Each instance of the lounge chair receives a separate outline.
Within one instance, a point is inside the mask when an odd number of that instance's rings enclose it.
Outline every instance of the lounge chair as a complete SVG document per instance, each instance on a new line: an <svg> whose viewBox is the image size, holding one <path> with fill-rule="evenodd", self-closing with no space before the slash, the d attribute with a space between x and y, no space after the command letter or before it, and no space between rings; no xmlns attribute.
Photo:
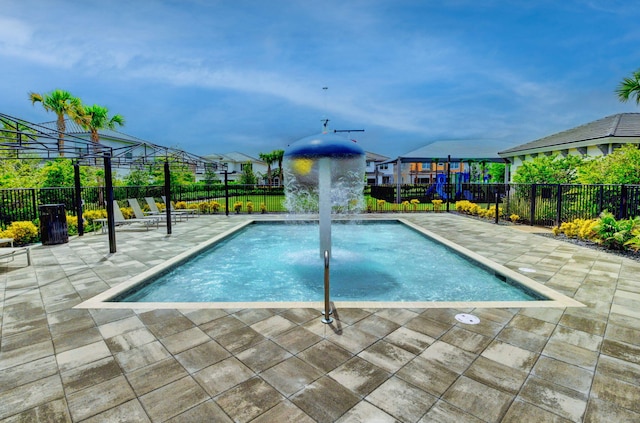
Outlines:
<svg viewBox="0 0 640 423"><path fill-rule="evenodd" d="M10 244L10 247L4 247L0 248L0 259L9 259L14 260L16 255L26 254L27 260L27 265L30 266L31 264L31 260L30 251L29 247L13 247L13 238L0 238L0 244Z"/></svg>
<svg viewBox="0 0 640 423"><path fill-rule="evenodd" d="M132 198L127 200L128 201L134 213L136 219L148 219L160 221L166 221L166 216L162 214L155 214L145 215L145 214L138 202L136 198Z"/></svg>
<svg viewBox="0 0 640 423"><path fill-rule="evenodd" d="M197 209L176 209L174 206L173 202L170 203L171 211L171 212L180 213L186 214L187 218L191 216L196 216L196 218L198 213L199 215L199 210ZM165 204L166 207L167 204L166 197L162 195L162 198Z"/></svg>
<svg viewBox="0 0 640 423"><path fill-rule="evenodd" d="M151 197L145 197L145 200L147 203L153 216L158 215L166 215L166 213L160 211L156 203L155 204L155 199ZM175 219L180 219L188 217L186 213L178 212L170 212L171 216Z"/></svg>
<svg viewBox="0 0 640 423"><path fill-rule="evenodd" d="M128 225L130 224L139 223L144 225L148 231L150 225L155 223L156 228L160 227L159 226L159 219L141 219L135 218L129 219L125 219L116 200L114 200L113 203L114 218L114 222L116 226ZM100 219L95 219L94 222L98 222L102 224L101 231L104 234L107 230L107 220L105 217Z"/></svg>

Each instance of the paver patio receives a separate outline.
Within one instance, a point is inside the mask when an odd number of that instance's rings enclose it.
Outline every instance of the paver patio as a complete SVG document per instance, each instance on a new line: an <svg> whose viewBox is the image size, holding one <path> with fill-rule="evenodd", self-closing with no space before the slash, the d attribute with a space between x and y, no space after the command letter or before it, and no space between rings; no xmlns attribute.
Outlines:
<svg viewBox="0 0 640 423"><path fill-rule="evenodd" d="M407 214L401 216L511 269L528 268L537 270L526 275L586 305L581 308L337 309L334 325L321 324L319 309L74 309L78 304L226 230L251 216L204 216L175 224L171 236L163 228L141 232L118 228L116 254L108 254L107 235L73 236L68 244L32 248L33 266L26 267L26 261L0 262L0 422L97 422L101 421L330 422L516 422L531 421L640 422L640 262L506 227L442 213L438 214ZM466 325L453 319L460 312L472 313L482 319L479 325ZM407 259L414 259L421 252L407 249Z"/></svg>

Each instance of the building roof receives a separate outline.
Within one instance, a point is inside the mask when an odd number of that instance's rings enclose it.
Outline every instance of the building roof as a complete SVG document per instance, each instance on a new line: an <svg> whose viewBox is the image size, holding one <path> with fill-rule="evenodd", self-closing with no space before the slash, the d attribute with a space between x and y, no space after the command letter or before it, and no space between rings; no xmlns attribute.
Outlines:
<svg viewBox="0 0 640 423"><path fill-rule="evenodd" d="M389 160L391 158L375 153L369 152L365 152L366 159L367 161L382 162Z"/></svg>
<svg viewBox="0 0 640 423"><path fill-rule="evenodd" d="M219 154L215 153L211 154L208 154L204 157L212 160L216 160L222 162L246 163L247 162L263 162L260 160L240 152L229 152L231 153Z"/></svg>
<svg viewBox="0 0 640 423"><path fill-rule="evenodd" d="M622 113L613 115L555 134L527 143L499 152L500 156L512 156L521 154L525 151L535 149L555 147L554 149L566 149L570 147L569 144L586 141L595 141L606 138L615 138L640 137L640 113Z"/></svg>
<svg viewBox="0 0 640 423"><path fill-rule="evenodd" d="M396 159L389 160L388 162L394 162L399 159L402 163L421 162L446 161L450 158L451 162L470 161L503 162L503 159L499 157L497 152L500 148L500 144L496 141L483 139L477 139L473 140L449 140L435 141L417 149L401 155Z"/></svg>

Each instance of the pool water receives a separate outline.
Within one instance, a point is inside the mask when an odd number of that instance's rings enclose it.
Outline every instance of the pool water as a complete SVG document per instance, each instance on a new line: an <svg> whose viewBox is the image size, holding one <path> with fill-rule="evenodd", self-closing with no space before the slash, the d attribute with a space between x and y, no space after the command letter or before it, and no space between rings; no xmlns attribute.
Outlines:
<svg viewBox="0 0 640 423"><path fill-rule="evenodd" d="M331 299L335 301L382 301L389 302L426 301L534 301L540 298L518 286L506 282L501 278L405 225L395 222L332 223L332 256L330 264ZM319 251L318 223L301 223L255 222L232 236L216 244L137 290L120 295L113 301L140 302L242 302L323 301L324 264Z"/></svg>

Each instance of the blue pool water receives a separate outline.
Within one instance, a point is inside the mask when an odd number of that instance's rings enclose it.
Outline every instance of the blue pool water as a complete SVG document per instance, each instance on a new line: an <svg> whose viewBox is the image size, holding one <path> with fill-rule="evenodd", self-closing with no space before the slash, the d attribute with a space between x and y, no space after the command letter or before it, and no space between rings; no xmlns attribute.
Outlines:
<svg viewBox="0 0 640 423"><path fill-rule="evenodd" d="M519 287L507 283L488 271L399 222L334 223L332 227L331 298L335 301L530 301L539 299ZM164 274L142 288L119 296L115 301L140 302L220 302L323 301L323 261L320 257L318 225L311 223L301 224L256 222Z"/></svg>

